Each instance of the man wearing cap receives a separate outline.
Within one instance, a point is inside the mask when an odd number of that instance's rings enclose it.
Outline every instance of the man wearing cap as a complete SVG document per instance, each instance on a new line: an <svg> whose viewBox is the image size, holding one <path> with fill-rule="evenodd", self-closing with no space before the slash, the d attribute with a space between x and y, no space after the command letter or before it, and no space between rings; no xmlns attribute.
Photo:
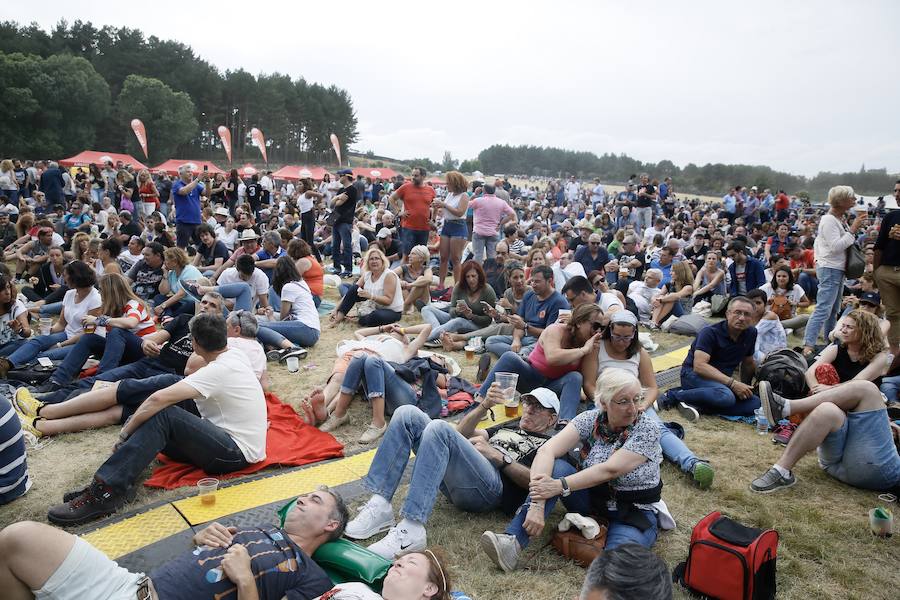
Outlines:
<svg viewBox="0 0 900 600"><path fill-rule="evenodd" d="M376 244L386 255L390 268L395 268L398 264L402 257L403 253L400 243L393 239L392 230L387 227L382 227L376 235Z"/></svg>
<svg viewBox="0 0 900 600"><path fill-rule="evenodd" d="M575 252L574 256L574 260L582 265L586 274L596 270L601 271L605 271L607 265L610 261L608 252L602 240L602 236L597 233L591 233L588 240L588 244L580 246Z"/></svg>
<svg viewBox="0 0 900 600"><path fill-rule="evenodd" d="M594 233L594 229L591 223L587 219L583 219L578 222L577 226L579 233L578 237L574 237L569 244L569 249L576 252L583 246L587 246L589 242L589 238L592 233Z"/></svg>
<svg viewBox="0 0 900 600"><path fill-rule="evenodd" d="M874 259L873 264L874 274L880 293L884 298L886 309L886 315L891 324L891 328L888 336L891 352L895 356L900 355L900 210L893 210L886 215L881 224L878 237L874 247ZM893 193L896 200L900 203L900 179L895 182Z"/></svg>
<svg viewBox="0 0 900 600"><path fill-rule="evenodd" d="M400 239L405 257L415 245L427 245L430 230L431 206L435 196L434 188L424 183L426 172L423 167L415 167L412 171L412 181L401 186L389 197L389 204L391 208L401 218L401 226Z"/></svg>
<svg viewBox="0 0 900 600"><path fill-rule="evenodd" d="M427 545L425 525L431 512L439 490L459 509L471 512L486 512L500 507L511 514L525 499L530 478L529 466L537 450L553 433L559 409L559 401L555 393L545 388L538 388L522 396L522 416L519 420L483 430L475 428L489 411L503 404L504 398L498 384L494 384L484 399L460 421L456 428L443 420L432 420L416 406L403 406L397 409L380 444L363 484L373 495L347 527L345 535L353 539L366 539L386 530L388 535L368 548L392 561L401 552L422 551ZM406 498L400 512L402 519L396 526L391 503L409 460L411 450L416 456ZM559 476L574 473L576 469L569 464L570 471Z"/></svg>
<svg viewBox="0 0 900 600"><path fill-rule="evenodd" d="M215 209L214 214L215 222L216 220L215 233L217 234L224 229L227 219L231 216L228 208L223 207L219 207Z"/></svg>
<svg viewBox="0 0 900 600"><path fill-rule="evenodd" d="M202 221L201 216L200 197L207 194L204 183L208 176L204 174L192 179L191 167L187 164L179 166L178 171L179 178L173 183L171 191L175 209L176 235L176 246L185 249L196 238L196 229Z"/></svg>
<svg viewBox="0 0 900 600"><path fill-rule="evenodd" d="M338 171L341 187L333 202L334 219L332 240L333 273L338 274L342 277L351 277L353 269L352 242L352 229L356 207L360 197L358 190L353 184L353 173L351 169L343 169Z"/></svg>

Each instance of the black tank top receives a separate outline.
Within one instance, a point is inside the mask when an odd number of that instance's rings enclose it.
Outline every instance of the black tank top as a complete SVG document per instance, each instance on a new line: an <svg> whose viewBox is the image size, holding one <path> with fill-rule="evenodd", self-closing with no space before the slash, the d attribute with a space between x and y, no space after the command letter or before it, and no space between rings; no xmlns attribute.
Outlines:
<svg viewBox="0 0 900 600"><path fill-rule="evenodd" d="M836 370L841 383L851 380L858 375L869 363L857 362L852 360L846 347L844 344L838 344L837 349L837 355L832 364Z"/></svg>

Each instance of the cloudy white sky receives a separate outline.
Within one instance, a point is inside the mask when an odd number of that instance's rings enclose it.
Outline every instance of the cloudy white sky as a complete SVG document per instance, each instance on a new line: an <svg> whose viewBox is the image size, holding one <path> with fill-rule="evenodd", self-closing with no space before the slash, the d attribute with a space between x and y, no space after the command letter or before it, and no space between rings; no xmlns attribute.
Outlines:
<svg viewBox="0 0 900 600"><path fill-rule="evenodd" d="M46 0L39 3L15 1L1 3L0 18L36 22L48 28L61 18L140 28L146 33L182 41L223 71L242 67L254 73L276 71L348 89L355 103L361 135L355 149L398 158L427 156L439 161L445 149L463 159L494 143L546 145L597 152L625 153L645 161L672 160L676 163L742 162L805 174L879 167L900 172L900 32L900 1L711 1L577 2L573 1L331 2L257 0L230 11L230 2L170 1L111 3Z"/></svg>

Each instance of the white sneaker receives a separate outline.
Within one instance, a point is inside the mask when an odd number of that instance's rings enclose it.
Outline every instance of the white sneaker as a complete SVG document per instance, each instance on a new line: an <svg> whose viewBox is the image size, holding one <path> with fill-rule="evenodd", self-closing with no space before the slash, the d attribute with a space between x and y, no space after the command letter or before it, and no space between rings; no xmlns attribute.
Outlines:
<svg viewBox="0 0 900 600"><path fill-rule="evenodd" d="M515 536L508 534L499 534L489 531L484 531L480 539L480 542L483 550L493 562L497 566L505 572L510 572L516 569L521 548Z"/></svg>
<svg viewBox="0 0 900 600"><path fill-rule="evenodd" d="M392 561L399 555L404 553L424 551L427 546L427 536L423 533L419 536L415 536L406 529L401 529L398 525L391 528L386 536L380 541L368 546L368 549L383 557L388 560Z"/></svg>
<svg viewBox="0 0 900 600"><path fill-rule="evenodd" d="M395 523L393 511L389 504L383 509L379 509L370 499L362 508L357 516L352 520L347 523L345 530L345 536L352 539L361 540L370 538L378 534L389 530Z"/></svg>

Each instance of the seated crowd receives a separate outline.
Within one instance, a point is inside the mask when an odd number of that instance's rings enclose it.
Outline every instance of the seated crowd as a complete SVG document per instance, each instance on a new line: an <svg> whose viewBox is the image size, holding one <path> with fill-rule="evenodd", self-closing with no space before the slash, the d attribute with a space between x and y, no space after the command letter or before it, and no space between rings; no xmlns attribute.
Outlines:
<svg viewBox="0 0 900 600"><path fill-rule="evenodd" d="M102 597L255 597L354 598L449 599L452 583L448 560L428 543L427 525L439 493L462 512L505 512L507 524L481 533L481 550L503 572L521 567L523 550L544 531L556 504L608 523L604 551L588 570L581 598L617 597L624 588L650 599L672 597L666 565L647 550L676 523L663 498L663 457L702 491L714 482L713 458L696 457L677 422L664 422L659 414L672 410L694 423L704 414L746 419L760 415L786 431L784 455L749 486L765 494L797 483L793 467L814 449L826 474L858 488L896 491L900 484L897 423L900 340L900 214L895 210L869 229L866 211L847 219L857 200L851 187L837 186L829 193L827 210L778 210L769 191L736 187L717 205L676 197L670 180L660 186L643 176L618 195L550 180L543 191L467 179L453 170L439 190L425 183L425 170L414 168L411 181L356 178L349 168L319 185L307 178L277 190L268 174L245 183L234 172L226 179L193 172L186 164L161 198L151 174L120 170L118 181L138 180L150 199L131 213L121 207L122 195L53 200L35 190L11 212L0 202L5 264L0 267L0 379L16 380L52 360L52 374L38 385L19 385L9 401L0 395L0 413L19 416L16 431L1 429L5 465L25 454L24 436L34 439L117 424L122 428L114 450L81 489L69 491L48 512L49 522L64 527L83 525L116 512L133 499L144 472L160 453L214 475L231 473L266 459L266 392L273 391L266 363L304 357L321 337L320 309L331 329L353 321L360 329L339 343L329 377L300 403L302 420L331 433L348 423L354 397L370 402L371 420L359 442L378 445L363 484L370 495L352 520L340 495L327 489L300 496L280 527L235 528L213 523L193 537L198 549L143 575L120 568L85 541L48 525L21 521L0 531L0 584L15 597L73 597L103 589ZM380 534L369 550L393 562L380 595L357 583L333 584L310 557L322 544L340 537L366 541ZM675 387L661 391L644 334L685 324L701 317ZM787 350L792 334L808 367L802 377L808 396L789 398L756 374L770 355ZM30 486L25 462L0 474L0 503L14 500ZM500 387L512 374L521 400L521 416L480 429L479 424L500 415L511 391ZM462 380L452 352L480 353L476 382ZM849 281L848 247L872 243L863 272ZM391 505L415 454L398 520ZM449 398L468 389L471 404L453 409ZM325 301L325 285L339 290L337 303ZM422 318L402 327L400 321L417 311ZM455 426L440 417L463 411Z"/></svg>

